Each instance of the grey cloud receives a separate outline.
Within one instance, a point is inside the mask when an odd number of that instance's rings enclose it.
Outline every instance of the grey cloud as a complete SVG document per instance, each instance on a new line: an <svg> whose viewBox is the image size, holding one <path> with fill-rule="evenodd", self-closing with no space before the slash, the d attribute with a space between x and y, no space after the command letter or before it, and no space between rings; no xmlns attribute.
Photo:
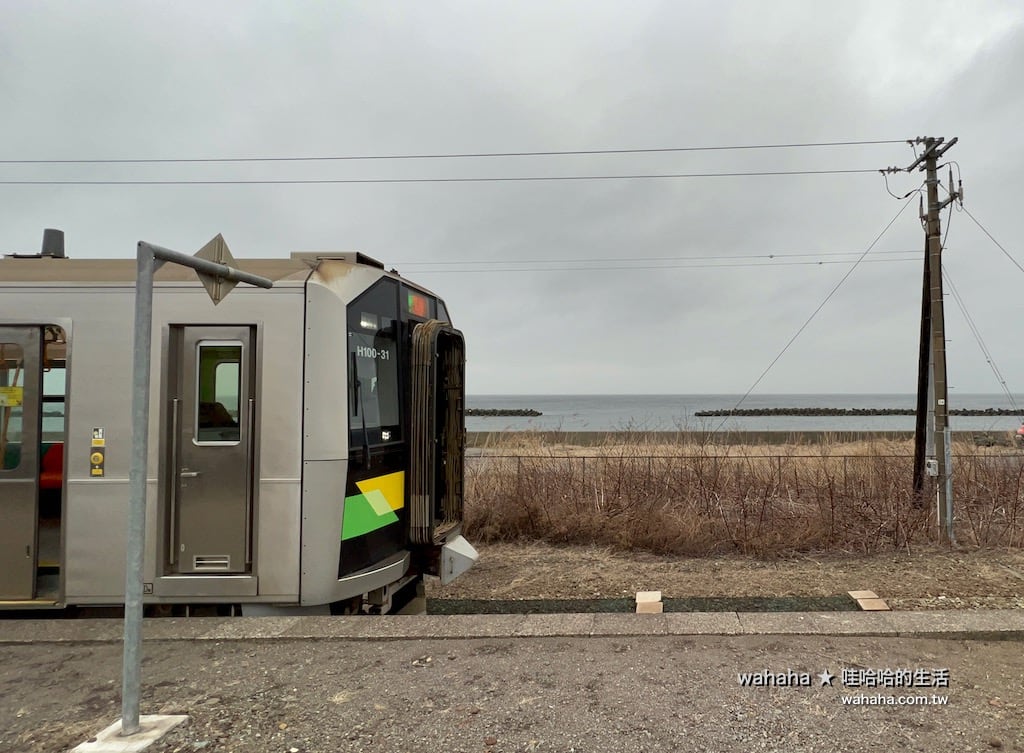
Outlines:
<svg viewBox="0 0 1024 753"><path fill-rule="evenodd" d="M1024 157L1016 135L1024 104L1019 80L1024 60L1021 26L1011 3L987 3L922 20L932 5L784 3L676 3L482 4L458 2L255 6L232 3L158 5L14 2L0 31L0 144L8 157L220 156L549 150L955 136L970 209L1003 243L1015 243L1016 185ZM664 256L696 257L808 251L863 251L899 209L877 175L546 183L289 186L0 187L3 250L33 250L44 226L63 226L71 253L80 256L128 256L140 238L189 251L221 231L239 256L275 256L308 249L360 249L441 293L469 341L473 392L744 392L841 278L849 266L757 266L627 271L416 274L422 262L562 258L602 260ZM911 161L909 146L483 160L184 166L0 166L9 177L421 177L875 168ZM914 389L921 268L916 264L885 262L860 266L765 379L762 391L910 391ZM1012 328L1021 275L965 215L953 215L947 267L1006 374L1024 370ZM950 307L951 373L958 390L997 391L959 312ZM916 200L880 242L876 251L923 249ZM894 192L916 188L919 175L891 178ZM1007 247L1024 264L1024 248Z"/></svg>

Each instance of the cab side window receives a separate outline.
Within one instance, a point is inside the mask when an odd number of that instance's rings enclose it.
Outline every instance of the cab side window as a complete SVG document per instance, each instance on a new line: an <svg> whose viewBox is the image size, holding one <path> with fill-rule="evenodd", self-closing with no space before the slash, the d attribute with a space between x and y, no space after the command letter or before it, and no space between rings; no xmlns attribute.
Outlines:
<svg viewBox="0 0 1024 753"><path fill-rule="evenodd" d="M348 314L348 394L351 441L353 445L388 443L400 440L400 410L398 368L398 286L393 280L384 279L350 304Z"/></svg>

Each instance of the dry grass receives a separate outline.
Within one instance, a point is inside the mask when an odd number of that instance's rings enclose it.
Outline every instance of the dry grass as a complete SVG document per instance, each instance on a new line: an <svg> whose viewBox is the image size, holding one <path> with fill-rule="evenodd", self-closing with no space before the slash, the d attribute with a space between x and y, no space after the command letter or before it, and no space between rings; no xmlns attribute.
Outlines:
<svg viewBox="0 0 1024 753"><path fill-rule="evenodd" d="M938 539L933 488L917 500L912 491L912 446L909 442L881 441L754 446L650 444L641 437L612 437L601 447L578 448L544 444L522 434L510 438L511 444L486 446L480 456L467 459L466 530L476 540L483 542L540 541L560 544L593 545L677 555L738 553L763 557L818 551L870 553L909 548ZM954 498L957 542L963 546L1024 546L1024 458L1017 452L957 445L954 449Z"/></svg>

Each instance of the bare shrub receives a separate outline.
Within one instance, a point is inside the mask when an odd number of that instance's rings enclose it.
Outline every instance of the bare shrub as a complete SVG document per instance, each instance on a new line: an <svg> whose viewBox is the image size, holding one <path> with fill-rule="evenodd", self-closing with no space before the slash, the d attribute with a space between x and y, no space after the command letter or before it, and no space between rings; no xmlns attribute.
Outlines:
<svg viewBox="0 0 1024 753"><path fill-rule="evenodd" d="M913 458L906 444L889 441L809 445L724 447L707 444L656 446L640 434L610 436L599 449L548 445L529 436L514 436L514 446L491 444L467 462L466 531L481 542L536 541L570 544L593 544L665 554L696 555L735 552L764 557L823 551L867 553L899 549L938 540L933 487L925 489L922 505L916 500L911 487ZM959 543L977 546L1024 546L1024 459L1011 453L969 454L959 446L954 464L955 531Z"/></svg>

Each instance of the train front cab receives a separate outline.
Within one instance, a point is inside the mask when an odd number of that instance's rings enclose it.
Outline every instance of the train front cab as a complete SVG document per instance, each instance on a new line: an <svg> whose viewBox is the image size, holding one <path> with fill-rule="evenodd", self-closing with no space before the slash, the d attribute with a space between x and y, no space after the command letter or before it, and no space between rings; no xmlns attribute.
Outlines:
<svg viewBox="0 0 1024 753"><path fill-rule="evenodd" d="M329 259L320 260L307 284L306 318L303 474L302 604L331 603L335 610L353 608L363 595L365 607L387 610L396 591L410 591L425 573L449 582L474 563L477 554L461 535L463 507L464 406L464 342L461 334L451 326L445 305L432 294L384 271L362 256L357 265Z"/></svg>

